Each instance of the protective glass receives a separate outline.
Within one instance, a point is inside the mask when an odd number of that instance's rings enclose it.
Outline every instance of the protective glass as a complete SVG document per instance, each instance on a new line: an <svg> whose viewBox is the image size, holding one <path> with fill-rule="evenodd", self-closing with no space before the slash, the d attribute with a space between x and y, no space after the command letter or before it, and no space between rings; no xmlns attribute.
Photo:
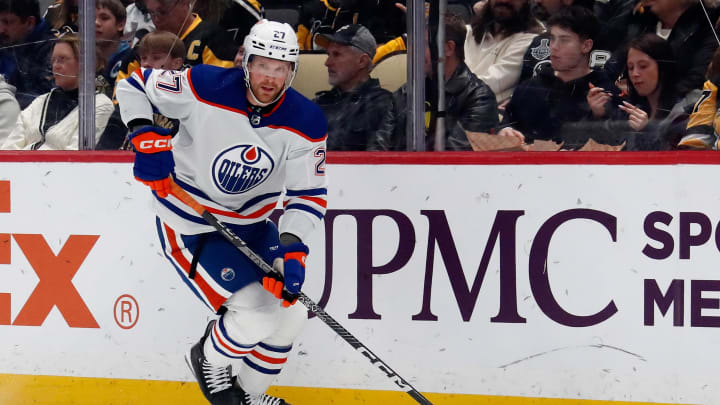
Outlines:
<svg viewBox="0 0 720 405"><path fill-rule="evenodd" d="M247 67L249 72L276 78L286 78L292 71L292 64L289 62L280 61L268 59L252 58L248 63Z"/></svg>

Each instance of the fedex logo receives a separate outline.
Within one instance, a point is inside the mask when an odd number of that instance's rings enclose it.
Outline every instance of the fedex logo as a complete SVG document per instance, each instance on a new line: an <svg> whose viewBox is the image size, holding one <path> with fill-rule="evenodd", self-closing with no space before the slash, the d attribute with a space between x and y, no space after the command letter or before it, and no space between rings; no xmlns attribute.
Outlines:
<svg viewBox="0 0 720 405"><path fill-rule="evenodd" d="M57 308L70 327L85 328L99 328L97 321L74 286L72 280L98 239L100 235L70 235L56 256L42 234L0 234L0 264L12 264L11 247L12 240L16 243L39 279L38 283L14 320L11 319L11 293L0 291L0 325L41 326L53 308ZM11 213L10 187L10 181L0 181L0 213Z"/></svg>

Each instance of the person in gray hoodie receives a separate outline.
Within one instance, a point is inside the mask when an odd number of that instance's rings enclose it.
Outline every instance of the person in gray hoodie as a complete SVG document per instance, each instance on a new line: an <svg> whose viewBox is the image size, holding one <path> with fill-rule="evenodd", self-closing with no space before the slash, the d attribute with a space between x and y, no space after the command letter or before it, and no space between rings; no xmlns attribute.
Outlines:
<svg viewBox="0 0 720 405"><path fill-rule="evenodd" d="M20 111L20 107L18 102L15 97L16 88L13 86L7 83L4 76L0 74L0 144L5 140L12 131L16 124Z"/></svg>

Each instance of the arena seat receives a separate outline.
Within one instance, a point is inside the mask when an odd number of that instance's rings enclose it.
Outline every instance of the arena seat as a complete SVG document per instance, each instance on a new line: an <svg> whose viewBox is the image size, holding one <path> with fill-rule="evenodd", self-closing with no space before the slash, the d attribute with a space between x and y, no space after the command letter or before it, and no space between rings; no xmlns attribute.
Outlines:
<svg viewBox="0 0 720 405"><path fill-rule="evenodd" d="M324 64L327 57L326 53L322 51L302 51L299 56L299 65L297 74L293 82L292 87L306 97L312 99L318 91L328 90L332 87L328 83L328 75L326 66Z"/></svg>
<svg viewBox="0 0 720 405"><path fill-rule="evenodd" d="M407 52L398 52L389 55L379 61L371 73L371 76L380 80L380 85L384 88L392 92L396 91L399 88L406 82L407 70Z"/></svg>

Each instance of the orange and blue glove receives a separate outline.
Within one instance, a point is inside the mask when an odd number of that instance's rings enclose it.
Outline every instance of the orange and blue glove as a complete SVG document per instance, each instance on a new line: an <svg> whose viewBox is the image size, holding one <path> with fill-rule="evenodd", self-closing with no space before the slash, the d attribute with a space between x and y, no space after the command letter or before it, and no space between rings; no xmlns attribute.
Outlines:
<svg viewBox="0 0 720 405"><path fill-rule="evenodd" d="M263 278L263 287L277 298L283 300L282 305L286 308L296 303L299 294L305 279L305 262L309 250L307 246L301 242L295 242L288 245L280 245L280 256L274 260L273 265L276 273L270 274Z"/></svg>
<svg viewBox="0 0 720 405"><path fill-rule="evenodd" d="M149 186L160 198L166 198L170 190L170 175L173 171L175 165L172 153L171 136L171 131L162 127L150 126L145 126L131 133L128 138L133 146L135 153L135 157L133 171L135 179Z"/></svg>

